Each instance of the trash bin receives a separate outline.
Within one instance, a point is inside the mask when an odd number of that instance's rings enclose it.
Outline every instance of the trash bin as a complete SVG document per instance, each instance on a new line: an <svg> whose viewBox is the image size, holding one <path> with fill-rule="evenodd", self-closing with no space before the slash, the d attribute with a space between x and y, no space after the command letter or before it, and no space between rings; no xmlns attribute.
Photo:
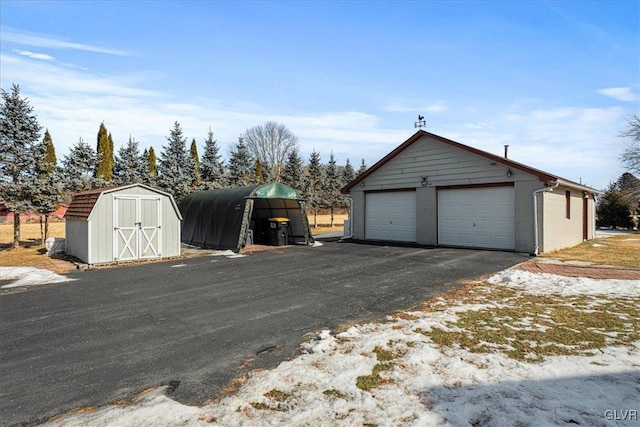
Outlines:
<svg viewBox="0 0 640 427"><path fill-rule="evenodd" d="M288 236L289 218L278 217L278 218L268 218L270 241L273 246L283 246L287 245L288 241Z"/></svg>

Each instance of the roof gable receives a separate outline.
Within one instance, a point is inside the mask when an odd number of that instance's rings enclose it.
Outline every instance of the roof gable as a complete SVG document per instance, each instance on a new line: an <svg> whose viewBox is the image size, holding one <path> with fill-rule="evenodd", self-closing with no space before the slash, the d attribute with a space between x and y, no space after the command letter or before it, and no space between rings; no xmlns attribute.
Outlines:
<svg viewBox="0 0 640 427"><path fill-rule="evenodd" d="M183 219L173 198L170 194L143 184L129 184L124 185L94 189L81 192L74 195L72 201L63 218L70 220L88 220L95 206L102 195L134 187L140 187L170 198L172 205L179 219Z"/></svg>
<svg viewBox="0 0 640 427"><path fill-rule="evenodd" d="M514 169L522 171L534 176L542 182L549 185L561 182L566 185L595 193L599 193L599 191L549 173L503 157L471 147L426 131L419 130L407 140L381 159L368 169L361 175L342 189L342 193L347 193L354 187L370 176L409 147L422 138L427 137L487 159L493 162L502 164Z"/></svg>

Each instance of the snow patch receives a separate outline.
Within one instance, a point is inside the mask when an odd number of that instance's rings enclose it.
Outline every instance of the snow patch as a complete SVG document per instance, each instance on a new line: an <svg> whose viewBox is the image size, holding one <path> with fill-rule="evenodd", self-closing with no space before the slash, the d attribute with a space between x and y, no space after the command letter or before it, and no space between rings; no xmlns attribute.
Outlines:
<svg viewBox="0 0 640 427"><path fill-rule="evenodd" d="M447 329L461 311L481 309L485 305L475 304L448 306L443 299L432 304L444 310L413 312L381 322L356 325L334 336L327 330L323 330L301 345L302 354L268 371L255 371L237 392L199 408L180 404L165 396L160 389L143 394L129 406L109 406L88 414L70 414L58 417L46 424L50 426L111 425L212 425L237 426L270 425L361 425L368 423L383 426L492 425L637 425L637 421L606 418L615 410L637 410L638 397L640 342L624 347L603 347L591 356L549 356L540 363L530 363L512 359L498 351L486 354L471 353L461 347L439 347L420 331L434 328ZM488 281L496 286L508 286L522 293L576 295L599 295L603 298L640 295L640 281L585 279L507 270L493 276ZM382 382L368 392L357 386L359 377L371 377L381 362L377 359L376 346L392 355L378 374ZM523 316L521 328L531 328L531 319Z"/></svg>
<svg viewBox="0 0 640 427"><path fill-rule="evenodd" d="M49 284L76 280L55 273L49 270L30 267L0 267L0 280L8 280L12 282L1 286L2 289Z"/></svg>

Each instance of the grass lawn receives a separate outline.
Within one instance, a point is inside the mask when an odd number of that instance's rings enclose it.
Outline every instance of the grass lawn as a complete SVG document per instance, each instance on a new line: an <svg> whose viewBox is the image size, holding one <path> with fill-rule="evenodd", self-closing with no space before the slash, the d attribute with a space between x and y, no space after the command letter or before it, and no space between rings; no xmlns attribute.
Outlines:
<svg viewBox="0 0 640 427"><path fill-rule="evenodd" d="M46 263L48 259L44 245L41 242L40 223L26 223L21 224L20 240L20 247L16 249L10 249L13 241L13 224L0 224L0 265L5 266L26 266L31 267ZM49 223L49 237L59 237L64 238L65 234L65 222Z"/></svg>
<svg viewBox="0 0 640 427"><path fill-rule="evenodd" d="M574 247L542 254L541 257L558 259L564 261L581 261L590 262L594 264L636 269L640 269L640 234L636 233L596 239L585 242Z"/></svg>
<svg viewBox="0 0 640 427"><path fill-rule="evenodd" d="M20 247L16 249L10 249L13 238L13 224L6 224L0 224L0 265L5 266L37 266L45 264L47 260L46 251L41 241L40 223L25 223L21 224L20 243ZM330 227L330 219L329 215L318 215L318 228L311 228L313 236L327 233L331 233L343 230L343 223L348 215L334 215L334 227ZM49 237L65 237L65 222L56 222L49 225ZM314 221L310 215L310 221Z"/></svg>

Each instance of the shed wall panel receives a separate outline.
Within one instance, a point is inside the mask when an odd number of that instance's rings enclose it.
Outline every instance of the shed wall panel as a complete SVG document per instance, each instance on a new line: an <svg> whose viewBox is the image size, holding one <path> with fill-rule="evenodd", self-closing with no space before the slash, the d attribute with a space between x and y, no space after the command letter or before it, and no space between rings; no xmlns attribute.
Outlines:
<svg viewBox="0 0 640 427"><path fill-rule="evenodd" d="M84 262L88 262L88 225L87 221L66 220L65 225L65 252L69 255L76 257Z"/></svg>

